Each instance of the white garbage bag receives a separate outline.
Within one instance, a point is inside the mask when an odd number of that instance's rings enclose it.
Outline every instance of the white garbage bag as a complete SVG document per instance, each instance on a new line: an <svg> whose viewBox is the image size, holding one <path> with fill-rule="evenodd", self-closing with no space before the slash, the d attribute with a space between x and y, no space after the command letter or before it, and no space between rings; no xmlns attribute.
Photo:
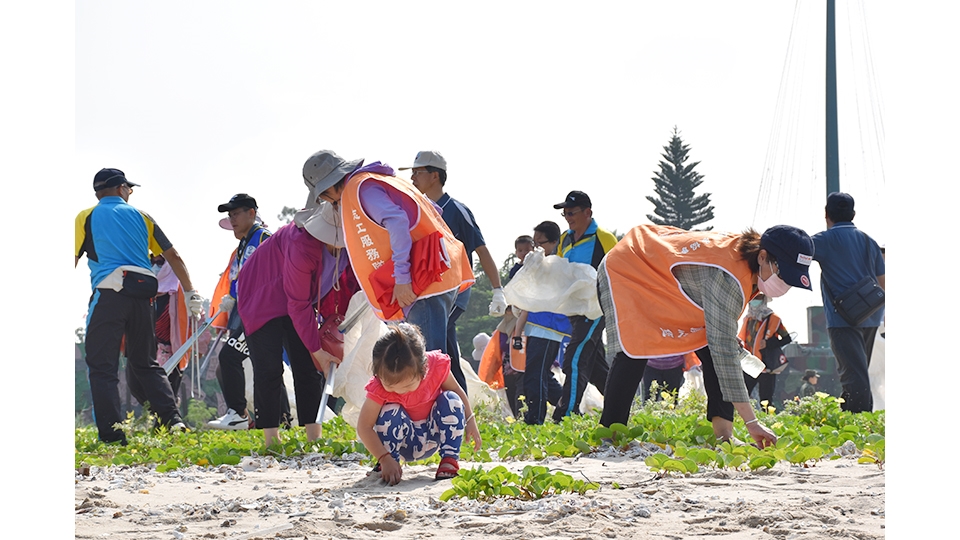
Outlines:
<svg viewBox="0 0 960 540"><path fill-rule="evenodd" d="M868 371L868 373L873 400L873 411L885 410L885 337L880 335L885 333L885 321L878 327Z"/></svg>
<svg viewBox="0 0 960 540"><path fill-rule="evenodd" d="M343 398L345 403L340 413L341 417L355 429L362 405L367 397L364 388L372 376L372 350L378 339L389 331L387 325L378 318L370 308L364 293L360 290L351 299L345 319L348 323L356 314L358 318L344 336L344 358L339 366L334 381L333 396Z"/></svg>
<svg viewBox="0 0 960 540"><path fill-rule="evenodd" d="M568 315L582 315L592 320L599 318L602 314L597 294L597 271L588 264L576 263L555 255L544 257L542 249L539 248L525 257L523 266L504 288L505 298L508 304L530 312L550 312Z"/></svg>

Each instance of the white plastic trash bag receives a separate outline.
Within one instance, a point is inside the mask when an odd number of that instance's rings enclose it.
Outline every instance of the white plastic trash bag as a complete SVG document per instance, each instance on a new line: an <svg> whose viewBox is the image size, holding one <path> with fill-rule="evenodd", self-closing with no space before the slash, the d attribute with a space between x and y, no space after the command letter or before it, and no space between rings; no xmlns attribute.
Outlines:
<svg viewBox="0 0 960 540"><path fill-rule="evenodd" d="M885 332L885 321L880 324L875 337L874 346L868 370L868 373L873 400L873 411L885 410L885 337L880 334Z"/></svg>
<svg viewBox="0 0 960 540"><path fill-rule="evenodd" d="M378 339L389 331L387 325L377 318L370 308L364 293L360 290L351 299L345 319L349 321L354 314L359 314L357 320L344 336L344 358L338 368L334 381L333 396L342 398L346 401L339 415L355 429L359 418L360 409L366 398L366 393L364 388L372 376L372 350Z"/></svg>
<svg viewBox="0 0 960 540"><path fill-rule="evenodd" d="M704 397L706 397L706 393L704 385L702 371L698 366L684 372L684 382L681 386L678 392L678 398L683 399L687 396L694 393L699 394Z"/></svg>
<svg viewBox="0 0 960 540"><path fill-rule="evenodd" d="M539 248L525 257L523 266L504 288L505 298L508 304L530 312L550 312L568 315L581 315L593 320L602 316L597 293L597 271L588 264L576 263L555 255L545 257Z"/></svg>

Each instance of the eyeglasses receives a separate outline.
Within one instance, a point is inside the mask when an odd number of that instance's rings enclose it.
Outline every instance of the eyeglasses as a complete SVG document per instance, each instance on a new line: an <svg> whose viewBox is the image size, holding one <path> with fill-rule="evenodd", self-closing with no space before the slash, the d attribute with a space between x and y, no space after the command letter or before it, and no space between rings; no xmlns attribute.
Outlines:
<svg viewBox="0 0 960 540"><path fill-rule="evenodd" d="M556 244L557 242L558 241L553 241L545 240L541 242L534 240L534 247L540 247L547 244Z"/></svg>
<svg viewBox="0 0 960 540"><path fill-rule="evenodd" d="M566 210L562 212L561 211L561 216L564 217L569 217L577 214L583 212L582 208L581 210L571 211Z"/></svg>

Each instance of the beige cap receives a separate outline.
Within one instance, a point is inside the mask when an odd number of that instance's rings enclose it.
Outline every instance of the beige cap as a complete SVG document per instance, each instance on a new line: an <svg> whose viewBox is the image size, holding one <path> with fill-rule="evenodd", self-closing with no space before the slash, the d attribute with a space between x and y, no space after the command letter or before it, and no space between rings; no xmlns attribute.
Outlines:
<svg viewBox="0 0 960 540"><path fill-rule="evenodd" d="M446 161L440 153L435 151L419 151L414 161L414 164L409 167L400 167L399 170L406 170L414 168L432 166L447 171L447 166Z"/></svg>

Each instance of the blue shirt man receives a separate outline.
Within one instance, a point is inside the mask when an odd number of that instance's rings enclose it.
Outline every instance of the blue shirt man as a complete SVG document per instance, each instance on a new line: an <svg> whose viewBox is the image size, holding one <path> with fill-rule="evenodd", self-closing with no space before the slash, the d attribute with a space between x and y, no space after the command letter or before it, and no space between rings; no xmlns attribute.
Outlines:
<svg viewBox="0 0 960 540"><path fill-rule="evenodd" d="M159 416L160 423L173 429L184 428L167 375L156 360L155 312L151 302L157 291L157 281L151 270L151 255L162 255L182 284L188 304L195 313L202 308L202 300L193 288L188 272L177 251L150 216L128 204L129 195L138 184L128 181L120 169L104 168L95 175L93 184L99 204L79 213L75 221L75 267L83 254L87 255L93 290L88 310L86 337L86 362L100 441L127 444L125 434L113 426L123 420L118 385L118 376L121 342L125 339L124 353L127 358L127 370L140 387L153 412Z"/></svg>
<svg viewBox="0 0 960 540"><path fill-rule="evenodd" d="M827 230L813 236L815 250L813 259L821 266L821 289L831 347L837 360L844 402L841 406L843 410L854 412L873 411L873 402L868 373L870 358L878 326L884 315L883 307L858 326L854 327L845 321L832 307L835 296L843 293L867 275L876 278L881 287L885 287L885 264L879 245L870 237L856 228L852 221L855 215L853 197L846 193L834 192L828 196L825 211Z"/></svg>
<svg viewBox="0 0 960 540"><path fill-rule="evenodd" d="M593 321L580 315L569 317L572 329L571 339L564 354L563 372L566 376L561 397L553 415L555 421L559 423L564 415L579 414L580 402L587 384L592 383L603 394L608 370L602 338L605 323L603 316ZM570 228L561 235L557 254L573 262L588 264L596 269L605 255L618 241L612 233L598 227L592 216L592 202L586 193L574 190L570 192L563 202L554 205L554 209L563 209L562 215Z"/></svg>
<svg viewBox="0 0 960 540"><path fill-rule="evenodd" d="M417 154L412 167L401 167L400 170L412 169L411 179L415 187L441 208L443 219L453 234L464 246L471 265L473 264L472 254L476 252L484 272L491 282L494 294L489 309L490 316L502 316L506 308L506 303L501 286L499 270L488 250L479 227L470 209L444 192L445 183L447 178L447 164L442 155L435 151L422 151ZM447 320L447 334L445 352L451 357L451 372L466 392L466 381L460 365L460 358L456 332L456 321L467 307L472 288L457 295L454 307Z"/></svg>

